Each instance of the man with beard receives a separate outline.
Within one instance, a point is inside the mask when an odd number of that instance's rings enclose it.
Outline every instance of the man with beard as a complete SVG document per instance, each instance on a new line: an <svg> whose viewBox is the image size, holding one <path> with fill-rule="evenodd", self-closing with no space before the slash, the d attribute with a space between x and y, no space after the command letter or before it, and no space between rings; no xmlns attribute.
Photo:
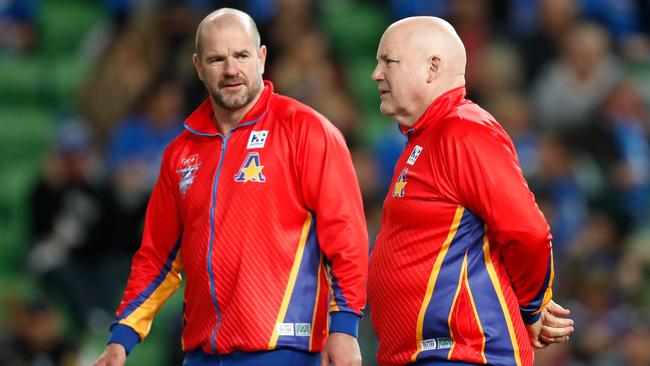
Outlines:
<svg viewBox="0 0 650 366"><path fill-rule="evenodd" d="M378 362L382 365L498 365L529 366L534 363L533 347L542 348L549 343L566 342L573 329L573 321L565 318L569 312L552 302L553 265L549 227L525 181L511 140L490 114L465 98L465 49L454 29L444 20L432 17L415 17L401 20L390 26L382 36L377 53L377 65L372 75L381 93L381 112L395 118L408 141L395 169L391 189L385 201L381 227L371 255L368 287L372 321L379 339Z"/></svg>
<svg viewBox="0 0 650 366"><path fill-rule="evenodd" d="M328 120L310 108L292 99L274 93L272 83L262 80L266 51L253 21L247 14L231 9L220 9L207 16L198 27L193 63L210 97L187 118L184 131L170 144L164 155L160 176L149 203L141 247L135 255L124 297L117 311L108 346L96 365L123 365L130 350L147 335L156 312L181 283L181 270L186 278L182 340L186 365L265 365L269 364L304 365L360 365L361 356L356 338L358 322L365 304L368 242L359 188L343 136Z"/></svg>

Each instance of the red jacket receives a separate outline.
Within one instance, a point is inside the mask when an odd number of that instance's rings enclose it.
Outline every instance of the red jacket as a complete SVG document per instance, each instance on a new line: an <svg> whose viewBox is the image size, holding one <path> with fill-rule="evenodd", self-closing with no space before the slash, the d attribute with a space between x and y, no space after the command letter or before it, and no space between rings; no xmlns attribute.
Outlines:
<svg viewBox="0 0 650 366"><path fill-rule="evenodd" d="M381 365L400 365L416 361L457 360L471 363L495 365L533 365L533 353L524 324L538 319L541 310L550 299L553 270L549 226L537 206L524 178L511 140L491 115L464 97L465 89L461 87L450 91L437 98L411 129L402 130L408 137L408 143L396 166L391 189L385 201L381 228L370 258L369 293L372 320L380 342L378 360Z"/></svg>
<svg viewBox="0 0 650 366"><path fill-rule="evenodd" d="M148 333L153 317L181 282L181 271L186 278L183 319L183 350L190 351L200 349L207 353L272 350L278 347L320 352L328 335L328 313L332 314L329 330L356 335L357 324L366 300L366 281L368 248L366 228L358 184L344 139L338 130L321 115L295 100L275 94L271 83L266 81L263 94L237 127L225 136L216 129L209 98L186 121L186 130L170 144L164 155L160 175L148 207L142 243L133 260L130 278L113 327L111 341L124 344L129 350Z"/></svg>

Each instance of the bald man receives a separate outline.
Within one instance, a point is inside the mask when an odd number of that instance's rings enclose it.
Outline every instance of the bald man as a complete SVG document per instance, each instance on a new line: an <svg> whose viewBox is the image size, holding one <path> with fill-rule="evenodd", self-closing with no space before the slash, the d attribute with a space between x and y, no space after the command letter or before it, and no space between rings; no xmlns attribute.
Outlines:
<svg viewBox="0 0 650 366"><path fill-rule="evenodd" d="M193 63L210 96L185 120L185 129L165 151L159 179L152 194L146 216L142 243L133 260L131 273L106 350L94 365L124 365L127 355L148 333L154 316L180 284L182 271L185 279L182 346L186 354L184 366L273 365L361 365L361 357L356 337L359 318L365 305L368 243L360 192L345 141L340 132L320 114L295 100L274 93L272 84L262 79L266 54L254 22L247 14L231 9L221 9L207 16L198 27Z"/></svg>
<svg viewBox="0 0 650 366"><path fill-rule="evenodd" d="M378 360L381 365L533 365L533 347L541 348L548 343L566 341L573 329L571 320L563 318L569 313L552 302L553 265L549 227L525 181L511 140L490 114L465 98L464 77L466 58L464 46L453 28L442 19L430 17L413 17L393 23L382 36L377 53L377 65L372 75L381 93L381 112L396 119L402 132L409 140L396 166L391 188L385 200L381 228L371 255L369 277L369 299L372 309L371 318L380 342ZM546 320L543 327L542 312Z"/></svg>

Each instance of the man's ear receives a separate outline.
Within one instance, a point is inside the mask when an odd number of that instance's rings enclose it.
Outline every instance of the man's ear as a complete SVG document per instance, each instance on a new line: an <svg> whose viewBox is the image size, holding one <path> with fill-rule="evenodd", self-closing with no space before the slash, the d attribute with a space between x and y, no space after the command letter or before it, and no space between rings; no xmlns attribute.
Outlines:
<svg viewBox="0 0 650 366"><path fill-rule="evenodd" d="M202 74L202 68L200 56L196 53L194 53L192 59L194 66L198 76L201 81L204 81Z"/></svg>
<svg viewBox="0 0 650 366"><path fill-rule="evenodd" d="M267 53L267 49L265 45L262 45L259 50L258 53L259 60L261 67L261 74L263 74L265 70L265 64Z"/></svg>
<svg viewBox="0 0 650 366"><path fill-rule="evenodd" d="M428 74L427 81L428 83L432 82L436 79L437 79L440 74L441 71L442 61L439 57L434 55L429 58L428 63Z"/></svg>

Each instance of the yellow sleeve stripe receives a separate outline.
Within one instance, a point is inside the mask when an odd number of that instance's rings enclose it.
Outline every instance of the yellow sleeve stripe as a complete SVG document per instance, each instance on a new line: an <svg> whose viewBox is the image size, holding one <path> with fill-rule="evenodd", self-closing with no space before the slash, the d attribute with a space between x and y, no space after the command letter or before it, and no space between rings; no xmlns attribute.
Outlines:
<svg viewBox="0 0 650 366"><path fill-rule="evenodd" d="M182 279L180 272L182 267L181 252L179 249L178 254L172 263L172 269L169 271L160 285L138 308L125 318L117 323L126 325L134 329L141 339L144 339L149 333L153 319L166 301L176 290L180 286Z"/></svg>

